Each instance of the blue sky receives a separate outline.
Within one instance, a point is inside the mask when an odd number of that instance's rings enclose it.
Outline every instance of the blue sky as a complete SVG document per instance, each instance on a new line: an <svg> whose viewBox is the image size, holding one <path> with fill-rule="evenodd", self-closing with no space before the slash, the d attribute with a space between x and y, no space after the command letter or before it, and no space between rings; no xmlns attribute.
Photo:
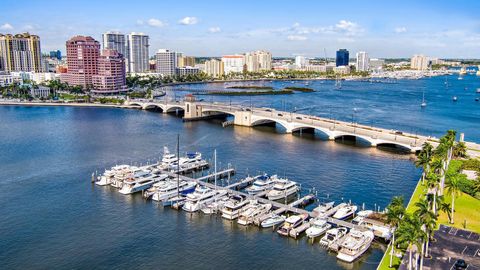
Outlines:
<svg viewBox="0 0 480 270"><path fill-rule="evenodd" d="M41 37L43 51L58 49L65 51L65 41L74 35L89 35L100 41L102 32L116 30L124 32L144 32L150 36L150 55L162 47L183 52L187 55L202 56L218 56L260 49L270 50L274 56L291 56L299 54L309 57L324 56L324 47L328 56L333 56L337 48L348 48L352 54L360 50L365 50L373 57L408 57L418 52L434 57L480 58L480 1L473 0L437 1L306 1L262 0L224 1L177 1L111 1L107 0L61 1L1 0L0 33L15 33L28 31Z"/></svg>

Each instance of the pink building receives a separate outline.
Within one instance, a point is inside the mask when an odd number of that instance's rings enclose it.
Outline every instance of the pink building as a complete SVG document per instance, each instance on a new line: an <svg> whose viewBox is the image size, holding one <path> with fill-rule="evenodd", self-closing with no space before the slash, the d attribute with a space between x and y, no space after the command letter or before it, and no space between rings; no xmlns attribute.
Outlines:
<svg viewBox="0 0 480 270"><path fill-rule="evenodd" d="M68 72L61 75L61 80L71 85L79 85L85 88L90 88L93 84L92 77L98 73L98 60L100 52L100 43L91 37L89 36L75 36L66 42L67 58Z"/></svg>
<svg viewBox="0 0 480 270"><path fill-rule="evenodd" d="M116 92L125 91L126 87L126 78L125 61L123 56L114 49L104 49L101 55L98 60L98 74L93 76L93 80L94 92L105 93L111 93Z"/></svg>

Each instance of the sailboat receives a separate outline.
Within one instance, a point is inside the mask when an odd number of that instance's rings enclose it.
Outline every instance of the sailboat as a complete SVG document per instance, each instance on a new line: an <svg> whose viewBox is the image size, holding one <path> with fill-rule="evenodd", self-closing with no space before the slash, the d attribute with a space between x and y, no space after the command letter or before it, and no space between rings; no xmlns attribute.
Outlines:
<svg viewBox="0 0 480 270"><path fill-rule="evenodd" d="M427 104L425 100L425 97L424 92L423 90L422 100L421 107L423 108L427 106Z"/></svg>
<svg viewBox="0 0 480 270"><path fill-rule="evenodd" d="M177 162L177 173L176 171L177 177L177 194L169 199L163 202L164 207L165 206L169 205L173 208L178 209L185 203L185 197L180 194L180 162ZM179 147L180 149L179 142L180 136L181 135L177 134L177 158L179 155Z"/></svg>

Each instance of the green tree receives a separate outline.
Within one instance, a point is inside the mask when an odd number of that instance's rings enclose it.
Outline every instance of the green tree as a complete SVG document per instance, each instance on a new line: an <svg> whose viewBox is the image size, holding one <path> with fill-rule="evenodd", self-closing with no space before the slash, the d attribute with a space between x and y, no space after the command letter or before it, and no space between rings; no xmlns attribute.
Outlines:
<svg viewBox="0 0 480 270"><path fill-rule="evenodd" d="M395 231L397 227L398 227L405 212L404 201L403 197L401 196L397 196L393 197L391 202L387 207L387 224L389 224L393 231L392 240L392 244L391 242L392 249L390 254L390 258L389 267L392 268L393 255L395 251Z"/></svg>
<svg viewBox="0 0 480 270"><path fill-rule="evenodd" d="M454 210L455 204L455 197L461 195L461 191L460 182L457 174L447 179L446 184L446 188L447 194L451 195L452 200L451 205L451 214L450 223L453 224L454 222L454 216L455 208Z"/></svg>
<svg viewBox="0 0 480 270"><path fill-rule="evenodd" d="M453 148L453 157L460 158L467 158L467 150L466 146L464 142L459 142L455 144Z"/></svg>

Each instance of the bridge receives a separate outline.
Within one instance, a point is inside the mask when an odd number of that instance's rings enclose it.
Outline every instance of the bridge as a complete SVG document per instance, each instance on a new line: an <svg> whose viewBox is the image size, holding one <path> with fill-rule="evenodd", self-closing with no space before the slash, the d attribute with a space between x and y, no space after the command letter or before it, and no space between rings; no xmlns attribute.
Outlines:
<svg viewBox="0 0 480 270"><path fill-rule="evenodd" d="M372 147L383 146L392 146L405 149L413 153L420 150L422 146L425 142L429 142L435 147L438 145L439 139L433 137L425 136L370 126L355 123L336 120L298 113L282 111L269 108L255 108L238 105L213 102L214 103L197 101L192 97L186 97L184 101L173 101L127 100L126 106L144 109L153 109L157 108L166 113L184 111L184 121L190 121L228 115L233 117L233 125L252 127L258 125L271 124L280 125L285 129L286 133L302 132L308 130L321 132L330 140L334 140L345 137L351 137L365 141ZM476 143L466 142L467 147L470 155L475 156L480 155L480 145Z"/></svg>

